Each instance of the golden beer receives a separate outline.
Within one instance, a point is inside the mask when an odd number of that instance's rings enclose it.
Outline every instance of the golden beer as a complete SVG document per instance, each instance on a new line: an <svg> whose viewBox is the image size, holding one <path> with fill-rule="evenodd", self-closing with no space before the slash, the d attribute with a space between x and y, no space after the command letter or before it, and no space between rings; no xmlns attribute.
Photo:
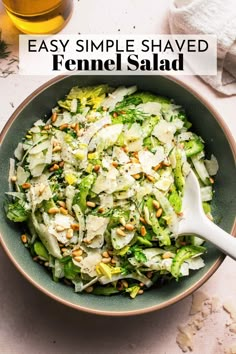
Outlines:
<svg viewBox="0 0 236 354"><path fill-rule="evenodd" d="M16 27L22 32L30 34L50 34L55 33L61 30L65 25L70 17L72 10L73 4L73 0L3 0L3 3L9 16Z"/></svg>

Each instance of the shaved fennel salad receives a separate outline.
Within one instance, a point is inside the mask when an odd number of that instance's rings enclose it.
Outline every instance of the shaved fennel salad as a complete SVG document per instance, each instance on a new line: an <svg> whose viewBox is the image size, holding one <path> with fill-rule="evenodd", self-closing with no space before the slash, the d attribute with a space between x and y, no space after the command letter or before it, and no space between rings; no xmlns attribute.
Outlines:
<svg viewBox="0 0 236 354"><path fill-rule="evenodd" d="M189 275L190 271L202 268L205 264L202 255L207 251L202 240L192 235L178 237L178 224L182 216L182 201L185 178L192 167L200 182L203 207L208 217L212 219L210 203L213 193L212 185L214 181L212 177L217 173L218 166L216 158L212 156L210 160L206 160L203 139L190 130L191 126L183 109L171 100L151 93L138 91L137 86L112 88L107 85L91 87L73 87L65 99L60 100L47 121L39 119L27 133L15 150L15 158L10 160L10 190L7 194L9 198L6 208L7 217L13 222L24 222L24 233L21 237L23 243L29 250L34 260L45 266L52 275L54 281L62 280L67 284L74 286L76 292L85 292L100 295L109 295L117 293L128 293L132 299L149 288L167 281Z"/></svg>

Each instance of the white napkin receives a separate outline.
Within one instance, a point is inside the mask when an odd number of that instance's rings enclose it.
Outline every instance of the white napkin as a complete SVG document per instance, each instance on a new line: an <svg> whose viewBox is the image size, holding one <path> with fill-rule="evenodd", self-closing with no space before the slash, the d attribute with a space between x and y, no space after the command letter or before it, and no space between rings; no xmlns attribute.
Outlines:
<svg viewBox="0 0 236 354"><path fill-rule="evenodd" d="M236 0L172 0L169 12L169 22L171 33L176 34L213 34L217 35L217 76L202 76L202 79L205 81L218 91L227 95L232 95L236 94Z"/></svg>

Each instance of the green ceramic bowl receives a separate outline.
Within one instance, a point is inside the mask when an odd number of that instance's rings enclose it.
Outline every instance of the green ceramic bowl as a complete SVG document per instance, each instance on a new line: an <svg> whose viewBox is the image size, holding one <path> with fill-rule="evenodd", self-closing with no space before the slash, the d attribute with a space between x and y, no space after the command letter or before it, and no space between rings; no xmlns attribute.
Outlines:
<svg viewBox="0 0 236 354"><path fill-rule="evenodd" d="M49 115L52 107L56 105L58 99L64 97L71 87L76 85L83 86L105 83L113 86L137 84L140 90L146 90L175 99L176 103L183 106L193 124L193 129L204 138L208 154L214 153L218 160L220 167L216 180L215 187L214 211L220 227L231 233L235 232L234 222L236 206L236 193L235 160L236 150L232 136L219 115L209 103L189 88L175 80L164 77L156 76L68 76L53 79L34 92L22 103L9 120L1 134L0 169L1 188L0 195L1 204L0 221L0 236L1 242L7 254L22 274L39 289L49 296L73 308L97 314L108 315L134 315L161 309L182 299L191 293L204 283L215 271L221 263L224 257L214 246L208 244L208 252L205 258L206 267L193 273L188 277L182 279L178 282L174 281L158 289L152 289L139 296L135 300L131 300L127 297L116 295L109 297L74 293L73 289L63 284L54 282L43 267L32 261L29 251L23 247L19 236L21 232L20 227L10 222L6 219L3 206L4 192L8 190L8 181L9 159L13 154L18 142L37 119Z"/></svg>

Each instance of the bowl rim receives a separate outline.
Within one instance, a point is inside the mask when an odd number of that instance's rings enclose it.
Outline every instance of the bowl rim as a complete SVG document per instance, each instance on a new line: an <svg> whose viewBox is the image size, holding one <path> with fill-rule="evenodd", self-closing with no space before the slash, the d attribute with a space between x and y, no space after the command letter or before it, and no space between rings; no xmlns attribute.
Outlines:
<svg viewBox="0 0 236 354"><path fill-rule="evenodd" d="M178 302L194 292L210 278L220 266L226 256L222 253L205 274L195 283L186 290L170 299L160 304L155 305L136 310L125 311L99 310L76 304L64 299L59 296L52 293L39 284L25 272L14 258L5 243L0 232L0 242L5 252L14 265L23 276L33 285L39 290L46 295L62 304L87 313L106 316L114 316L118 317L144 314L163 309ZM196 98L211 112L223 131L229 143L234 159L236 161L236 144L229 128L219 112L215 109L213 105L188 83L182 82L179 78L167 75L164 77L182 87ZM39 94L57 82L61 81L73 75L59 75L47 81L41 85L23 100L10 117L3 128L0 134L0 145L1 145L7 132L19 114L29 103L33 99ZM236 236L236 221L235 219L231 231L232 236ZM84 77L84 75L75 75L73 76ZM143 74L138 76L144 76Z"/></svg>

